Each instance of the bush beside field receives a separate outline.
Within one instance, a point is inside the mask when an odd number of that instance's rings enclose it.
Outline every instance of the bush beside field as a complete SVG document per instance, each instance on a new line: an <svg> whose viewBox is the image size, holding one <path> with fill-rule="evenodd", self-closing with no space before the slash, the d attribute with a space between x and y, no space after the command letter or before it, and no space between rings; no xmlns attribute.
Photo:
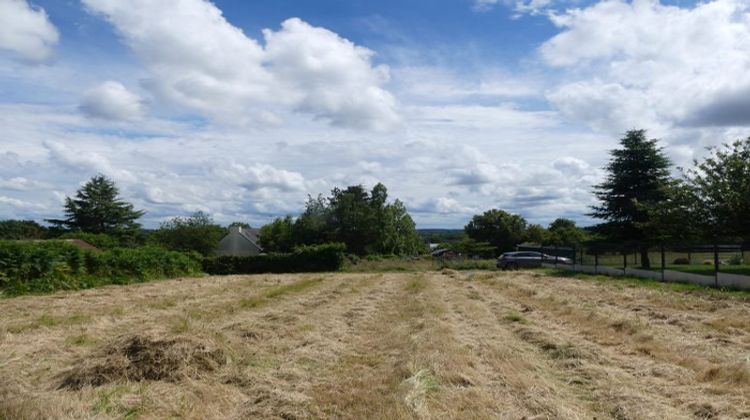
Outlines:
<svg viewBox="0 0 750 420"><path fill-rule="evenodd" d="M53 241L35 242L0 241L0 291L7 295L50 292L56 290L73 290L94 287L107 284L125 284L163 278L197 274L201 272L200 260L189 255L154 247L132 248L118 248L103 252L87 251L66 243Z"/></svg>
<svg viewBox="0 0 750 420"><path fill-rule="evenodd" d="M346 247L342 244L335 243L300 247L289 253L272 253L246 257L226 256L207 258L203 260L203 268L206 273L215 275L305 272L339 271L345 260L344 253Z"/></svg>

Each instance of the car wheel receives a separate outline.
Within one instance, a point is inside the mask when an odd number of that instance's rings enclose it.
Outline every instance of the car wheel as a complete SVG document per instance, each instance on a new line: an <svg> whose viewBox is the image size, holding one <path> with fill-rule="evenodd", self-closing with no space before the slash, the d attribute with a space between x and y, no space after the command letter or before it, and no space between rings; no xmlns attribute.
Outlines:
<svg viewBox="0 0 750 420"><path fill-rule="evenodd" d="M510 263L505 267L510 270L518 270L519 267L517 263Z"/></svg>

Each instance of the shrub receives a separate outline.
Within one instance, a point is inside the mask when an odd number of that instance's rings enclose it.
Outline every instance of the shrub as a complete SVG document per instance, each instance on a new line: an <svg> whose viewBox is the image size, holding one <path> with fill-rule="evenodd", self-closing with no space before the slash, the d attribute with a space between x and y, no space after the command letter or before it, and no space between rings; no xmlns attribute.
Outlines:
<svg viewBox="0 0 750 420"><path fill-rule="evenodd" d="M680 257L675 259L673 261L674 266L675 265L689 265L691 260L685 257Z"/></svg>
<svg viewBox="0 0 750 420"><path fill-rule="evenodd" d="M60 236L58 239L80 239L102 250L107 250L116 248L121 246L120 241L118 238L102 233L97 234L79 231L72 232L68 232Z"/></svg>
<svg viewBox="0 0 750 420"><path fill-rule="evenodd" d="M38 239L43 239L47 234L47 229L34 221L30 220L0 220L0 239L5 240Z"/></svg>
<svg viewBox="0 0 750 420"><path fill-rule="evenodd" d="M200 263L189 256L175 251L170 251L157 247L144 247L140 248L118 248L108 252L97 254L89 254L87 270L89 274L115 279L130 279L145 280L191 274L200 272Z"/></svg>
<svg viewBox="0 0 750 420"><path fill-rule="evenodd" d="M204 271L210 274L224 275L229 274L247 274L270 273L338 271L343 266L345 245L337 243L297 247L292 253L272 253L245 257L223 256L204 259L203 264Z"/></svg>
<svg viewBox="0 0 750 420"><path fill-rule="evenodd" d="M0 290L10 295L88 288L105 284L125 284L130 282L200 273L200 262L188 255L153 247L127 249L117 248L107 252L97 253L83 250L67 243L55 241L33 242L11 241L0 241Z"/></svg>
<svg viewBox="0 0 750 420"><path fill-rule="evenodd" d="M203 255L208 255L214 251L222 238L227 234L227 230L219 225L214 223L211 217L201 212L198 212L189 217L176 217L161 224L160 228L150 234L149 241L152 243L172 250L186 252L197 252Z"/></svg>

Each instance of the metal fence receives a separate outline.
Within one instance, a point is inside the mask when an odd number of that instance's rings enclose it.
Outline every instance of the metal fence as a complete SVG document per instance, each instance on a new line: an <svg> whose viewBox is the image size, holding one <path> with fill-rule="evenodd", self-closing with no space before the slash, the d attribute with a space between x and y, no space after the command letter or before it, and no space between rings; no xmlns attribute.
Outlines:
<svg viewBox="0 0 750 420"><path fill-rule="evenodd" d="M671 243L649 244L633 242L627 244L591 243L580 246L545 246L519 245L517 250L534 250L552 257L544 266L601 274L637 276L661 281L690 283L716 287L750 289L750 244L724 243L709 244L705 243ZM558 257L568 258L567 263L560 263Z"/></svg>

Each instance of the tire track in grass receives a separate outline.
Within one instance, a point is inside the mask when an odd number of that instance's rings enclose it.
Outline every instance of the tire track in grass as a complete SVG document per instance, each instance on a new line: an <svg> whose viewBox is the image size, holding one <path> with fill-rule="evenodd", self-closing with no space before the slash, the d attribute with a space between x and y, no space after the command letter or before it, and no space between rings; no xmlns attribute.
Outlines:
<svg viewBox="0 0 750 420"><path fill-rule="evenodd" d="M723 390L720 394L731 393L717 398L706 398L707 393L716 394L710 384L696 383L695 373L667 358L653 357L658 352L667 351L668 340L650 334L647 330L648 326L629 322L628 318L619 318L610 313L602 313L595 302L573 300L560 293L553 283L536 286L530 276L511 275L483 281L483 287L494 289L507 305L517 310L527 310L526 316L534 327L517 328L518 335L540 346L568 345L594 357L584 358L581 364L571 372L591 379L580 383L580 387L611 406L610 414L616 417L672 416L687 417L711 413L741 417L743 408L747 406L746 394L736 388ZM636 350L645 345L656 350L651 354ZM561 282L570 280L554 279Z"/></svg>

